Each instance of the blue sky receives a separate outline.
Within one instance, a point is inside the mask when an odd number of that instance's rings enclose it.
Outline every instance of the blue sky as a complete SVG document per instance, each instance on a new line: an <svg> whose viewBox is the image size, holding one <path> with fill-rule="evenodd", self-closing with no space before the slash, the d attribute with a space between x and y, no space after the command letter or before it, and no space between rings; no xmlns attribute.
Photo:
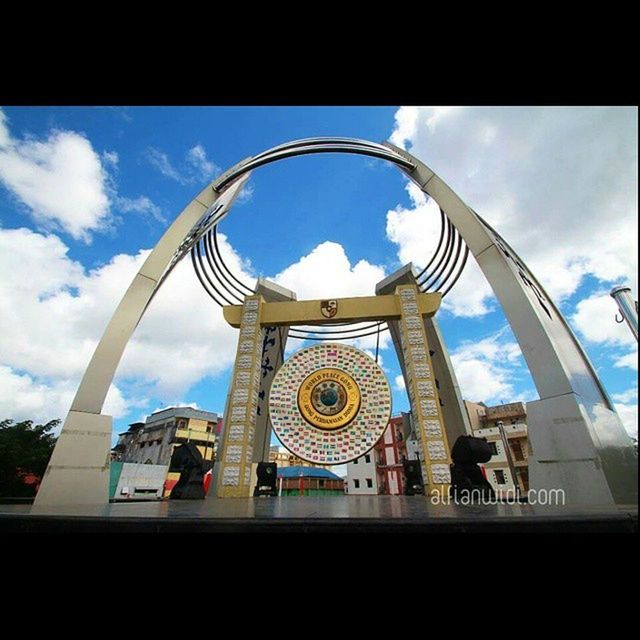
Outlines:
<svg viewBox="0 0 640 640"><path fill-rule="evenodd" d="M209 180L242 159L288 140L325 135L395 141L422 159L512 244L556 301L585 346L630 433L637 432L637 347L627 328L614 322L616 307L608 292L614 284L628 283L637 298L637 109L612 108L550 108L281 107L167 108L163 107L45 108L4 107L0 112L0 407L1 418L63 419L84 369L108 319L141 262L171 221ZM422 266L436 243L437 211L393 166L359 156L321 155L286 160L254 171L246 194L220 226L226 260L249 282L261 274L296 290L299 298L371 295L376 282L410 260ZM235 346L235 333L221 321L221 311L202 291L188 261L182 262L159 293L125 353L104 412L114 414L114 433L159 408L184 402L222 413ZM481 272L472 261L437 315L466 398L491 403L536 399L536 392L512 333ZM386 337L379 355L394 390L394 412L408 409L395 354ZM356 345L373 351L375 338ZM304 344L290 340L289 351Z"/></svg>

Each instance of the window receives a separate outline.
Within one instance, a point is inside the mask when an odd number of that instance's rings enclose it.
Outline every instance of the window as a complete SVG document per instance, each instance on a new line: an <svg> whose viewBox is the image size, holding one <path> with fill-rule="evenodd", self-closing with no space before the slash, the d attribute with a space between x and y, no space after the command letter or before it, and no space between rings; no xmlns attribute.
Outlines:
<svg viewBox="0 0 640 640"><path fill-rule="evenodd" d="M494 472L496 480L498 484L506 484L506 481L504 471L500 470L495 470Z"/></svg>
<svg viewBox="0 0 640 640"><path fill-rule="evenodd" d="M496 443L495 441L490 441L492 442L488 442L492 455L497 455L498 453Z"/></svg>
<svg viewBox="0 0 640 640"><path fill-rule="evenodd" d="M324 479L320 479L319 482L319 487L324 487L325 485L325 481Z"/></svg>
<svg viewBox="0 0 640 640"><path fill-rule="evenodd" d="M357 465L358 463L358 459L354 460L353 464Z"/></svg>
<svg viewBox="0 0 640 640"><path fill-rule="evenodd" d="M521 441L516 441L511 443L512 452L516 461L524 461L524 455L522 450Z"/></svg>
<svg viewBox="0 0 640 640"><path fill-rule="evenodd" d="M370 454L366 454L365 457L365 461L366 463L370 463L371 462L371 458Z"/></svg>
<svg viewBox="0 0 640 640"><path fill-rule="evenodd" d="M360 483L359 479L354 479L354 487L357 489L361 488L360 487Z"/></svg>
<svg viewBox="0 0 640 640"><path fill-rule="evenodd" d="M372 488L373 486L372 479L370 478L366 478L367 488Z"/></svg>

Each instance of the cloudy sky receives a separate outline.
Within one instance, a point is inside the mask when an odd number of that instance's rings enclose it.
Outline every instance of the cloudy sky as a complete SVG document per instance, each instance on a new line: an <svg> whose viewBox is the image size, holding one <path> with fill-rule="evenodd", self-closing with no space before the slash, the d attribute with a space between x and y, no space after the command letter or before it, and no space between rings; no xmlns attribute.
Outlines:
<svg viewBox="0 0 640 640"><path fill-rule="evenodd" d="M418 156L509 241L553 297L581 340L631 434L637 434L637 346L626 325L615 323L616 305L607 293L614 284L628 284L637 298L637 110L633 108L325 108L6 108L0 111L0 418L46 420L64 417L94 347L126 287L167 226L208 180L243 158L292 139L328 135L392 141ZM373 294L375 283L408 261L423 267L437 242L438 209L389 165L359 156L325 155L288 160L257 170L231 215L220 225L223 252L232 270L248 282L261 275L296 291L299 299ZM159 408L183 403L222 413L237 337L197 281L189 261L182 262L166 282L128 345L104 411L114 416L114 434ZM488 403L535 400L537 395L517 343L483 275L471 258L461 279L446 299L438 316L465 398ZM408 409L399 367L388 337L382 336L380 358L394 389L394 412ZM356 344L374 351L375 337ZM305 345L290 340L289 351Z"/></svg>

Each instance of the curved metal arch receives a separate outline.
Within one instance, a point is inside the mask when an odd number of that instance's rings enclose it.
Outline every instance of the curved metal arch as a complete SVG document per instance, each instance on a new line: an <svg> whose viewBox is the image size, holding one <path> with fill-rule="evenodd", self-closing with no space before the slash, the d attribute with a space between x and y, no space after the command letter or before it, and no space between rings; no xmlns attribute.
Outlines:
<svg viewBox="0 0 640 640"><path fill-rule="evenodd" d="M308 138L282 144L240 162L223 174L214 183L214 189L223 189L226 185L258 167L287 158L318 153L350 153L370 156L389 161L405 171L413 171L416 167L415 161L384 145L360 139L340 138ZM192 248L192 262L198 278L207 293L217 304L222 304L211 288L223 299L227 299L212 282L212 277L217 279L220 288L226 290L230 297L241 303L240 291L228 276L248 291L254 291L229 270L219 252L217 241L217 226L222 216L207 231L200 243ZM447 280L453 276L452 283L446 289L447 294L458 279L466 261L457 262L463 242L455 227L441 209L441 231L438 246L432 258L418 276L418 285L424 293L435 287L434 291L439 291L447 285ZM324 338L343 339L370 336L369 330L375 326L378 332L388 331L386 323L380 328L377 324L360 327L352 336L353 331L294 329L288 336L297 339L322 340L313 334L323 334ZM440 271L436 274L426 273L440 250L445 227L447 231L447 241L436 268ZM201 249L211 269L211 278L206 272L206 266L201 259ZM458 249L453 259L454 248L457 244ZM214 239L213 247L211 240L212 235ZM453 275L457 266L458 272Z"/></svg>
<svg viewBox="0 0 640 640"><path fill-rule="evenodd" d="M637 503L637 465L632 444L590 362L558 308L512 248L471 209L430 168L410 154L389 143L378 145L364 141L331 138L295 141L243 161L211 183L178 216L149 255L118 306L93 354L64 424L35 502L36 507L59 504L108 503L108 491L111 418L100 413L123 351L154 294L168 272L211 226L223 219L253 168L296 155L332 152L356 153L380 158L396 164L424 193L433 198L461 235L496 294L519 343L541 399L528 404L529 434L533 452L529 458L531 486L539 489L564 487L569 503L588 504ZM552 417L561 413L562 424L556 425ZM212 212L219 203L224 207ZM87 460L77 459L85 453Z"/></svg>
<svg viewBox="0 0 640 640"><path fill-rule="evenodd" d="M223 174L212 184L215 191L221 191L229 184L254 169L283 159L305 155L323 153L346 153L369 156L388 161L399 166L403 169L414 170L416 166L414 162L391 149L383 145L359 139L339 138L311 138L291 142L275 147L255 156L246 159L240 162Z"/></svg>

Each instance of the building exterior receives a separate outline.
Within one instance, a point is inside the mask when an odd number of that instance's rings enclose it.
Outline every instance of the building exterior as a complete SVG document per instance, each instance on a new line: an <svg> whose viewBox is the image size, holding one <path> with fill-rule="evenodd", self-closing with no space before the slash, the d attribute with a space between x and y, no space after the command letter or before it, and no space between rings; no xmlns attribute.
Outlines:
<svg viewBox="0 0 640 640"><path fill-rule="evenodd" d="M151 414L144 422L132 423L128 431L118 435L119 439L112 451L112 461L117 462L149 466L160 466L164 469L163 492L157 497L168 496L179 478L179 472L168 471L174 447L187 442L195 443L204 460L212 465L215 458L221 424L221 420L216 413L198 410L188 407L171 407ZM152 494L151 488L157 486L157 481L151 484L140 479L149 475L150 471L140 470L136 471L128 467L125 476L129 475L136 479L137 484L126 479L114 488L114 498L138 497L139 492ZM140 492L131 488L139 486Z"/></svg>
<svg viewBox="0 0 640 640"><path fill-rule="evenodd" d="M492 448L493 454L491 461L483 465L487 478L497 493L514 492L516 486L521 494L526 494L529 488L528 461L528 433L526 419L526 403L518 402L494 406L487 406L482 403L475 403L464 400L475 437L486 438Z"/></svg>
<svg viewBox="0 0 640 640"><path fill-rule="evenodd" d="M382 437L375 447L377 466L378 488L380 494L389 495L402 495L404 491L405 479L403 461L409 458L407 451L407 443L410 432L409 414L391 417L389 424Z"/></svg>
<svg viewBox="0 0 640 640"><path fill-rule="evenodd" d="M292 466L311 467L321 468L321 466L301 459L282 447L276 445L270 447L269 458L269 462L276 463L279 469Z"/></svg>
<svg viewBox="0 0 640 640"><path fill-rule="evenodd" d="M115 461L110 464L110 500L119 501L148 499L149 500L159 499L163 497L166 475L167 477L168 465L129 463Z"/></svg>
<svg viewBox="0 0 640 640"><path fill-rule="evenodd" d="M347 492L351 495L383 494L390 495L400 495L404 493L405 480L403 463L404 459L412 459L407 450L407 442L411 432L410 413L392 417L383 435L376 444L373 450L347 465Z"/></svg>
<svg viewBox="0 0 640 640"><path fill-rule="evenodd" d="M169 465L174 447L188 441L194 442L205 460L214 460L217 443L217 431L219 419L216 413L198 410L188 407L172 407L149 415L144 423L132 423L127 431L119 435L119 440L113 450L115 461L149 464Z"/></svg>
<svg viewBox="0 0 640 640"><path fill-rule="evenodd" d="M376 458L375 449L357 459L347 463L347 493L350 495L373 495L378 494L378 484Z"/></svg>
<svg viewBox="0 0 640 640"><path fill-rule="evenodd" d="M279 496L319 496L344 495L344 480L327 469L316 467L288 466L277 470L277 488Z"/></svg>

